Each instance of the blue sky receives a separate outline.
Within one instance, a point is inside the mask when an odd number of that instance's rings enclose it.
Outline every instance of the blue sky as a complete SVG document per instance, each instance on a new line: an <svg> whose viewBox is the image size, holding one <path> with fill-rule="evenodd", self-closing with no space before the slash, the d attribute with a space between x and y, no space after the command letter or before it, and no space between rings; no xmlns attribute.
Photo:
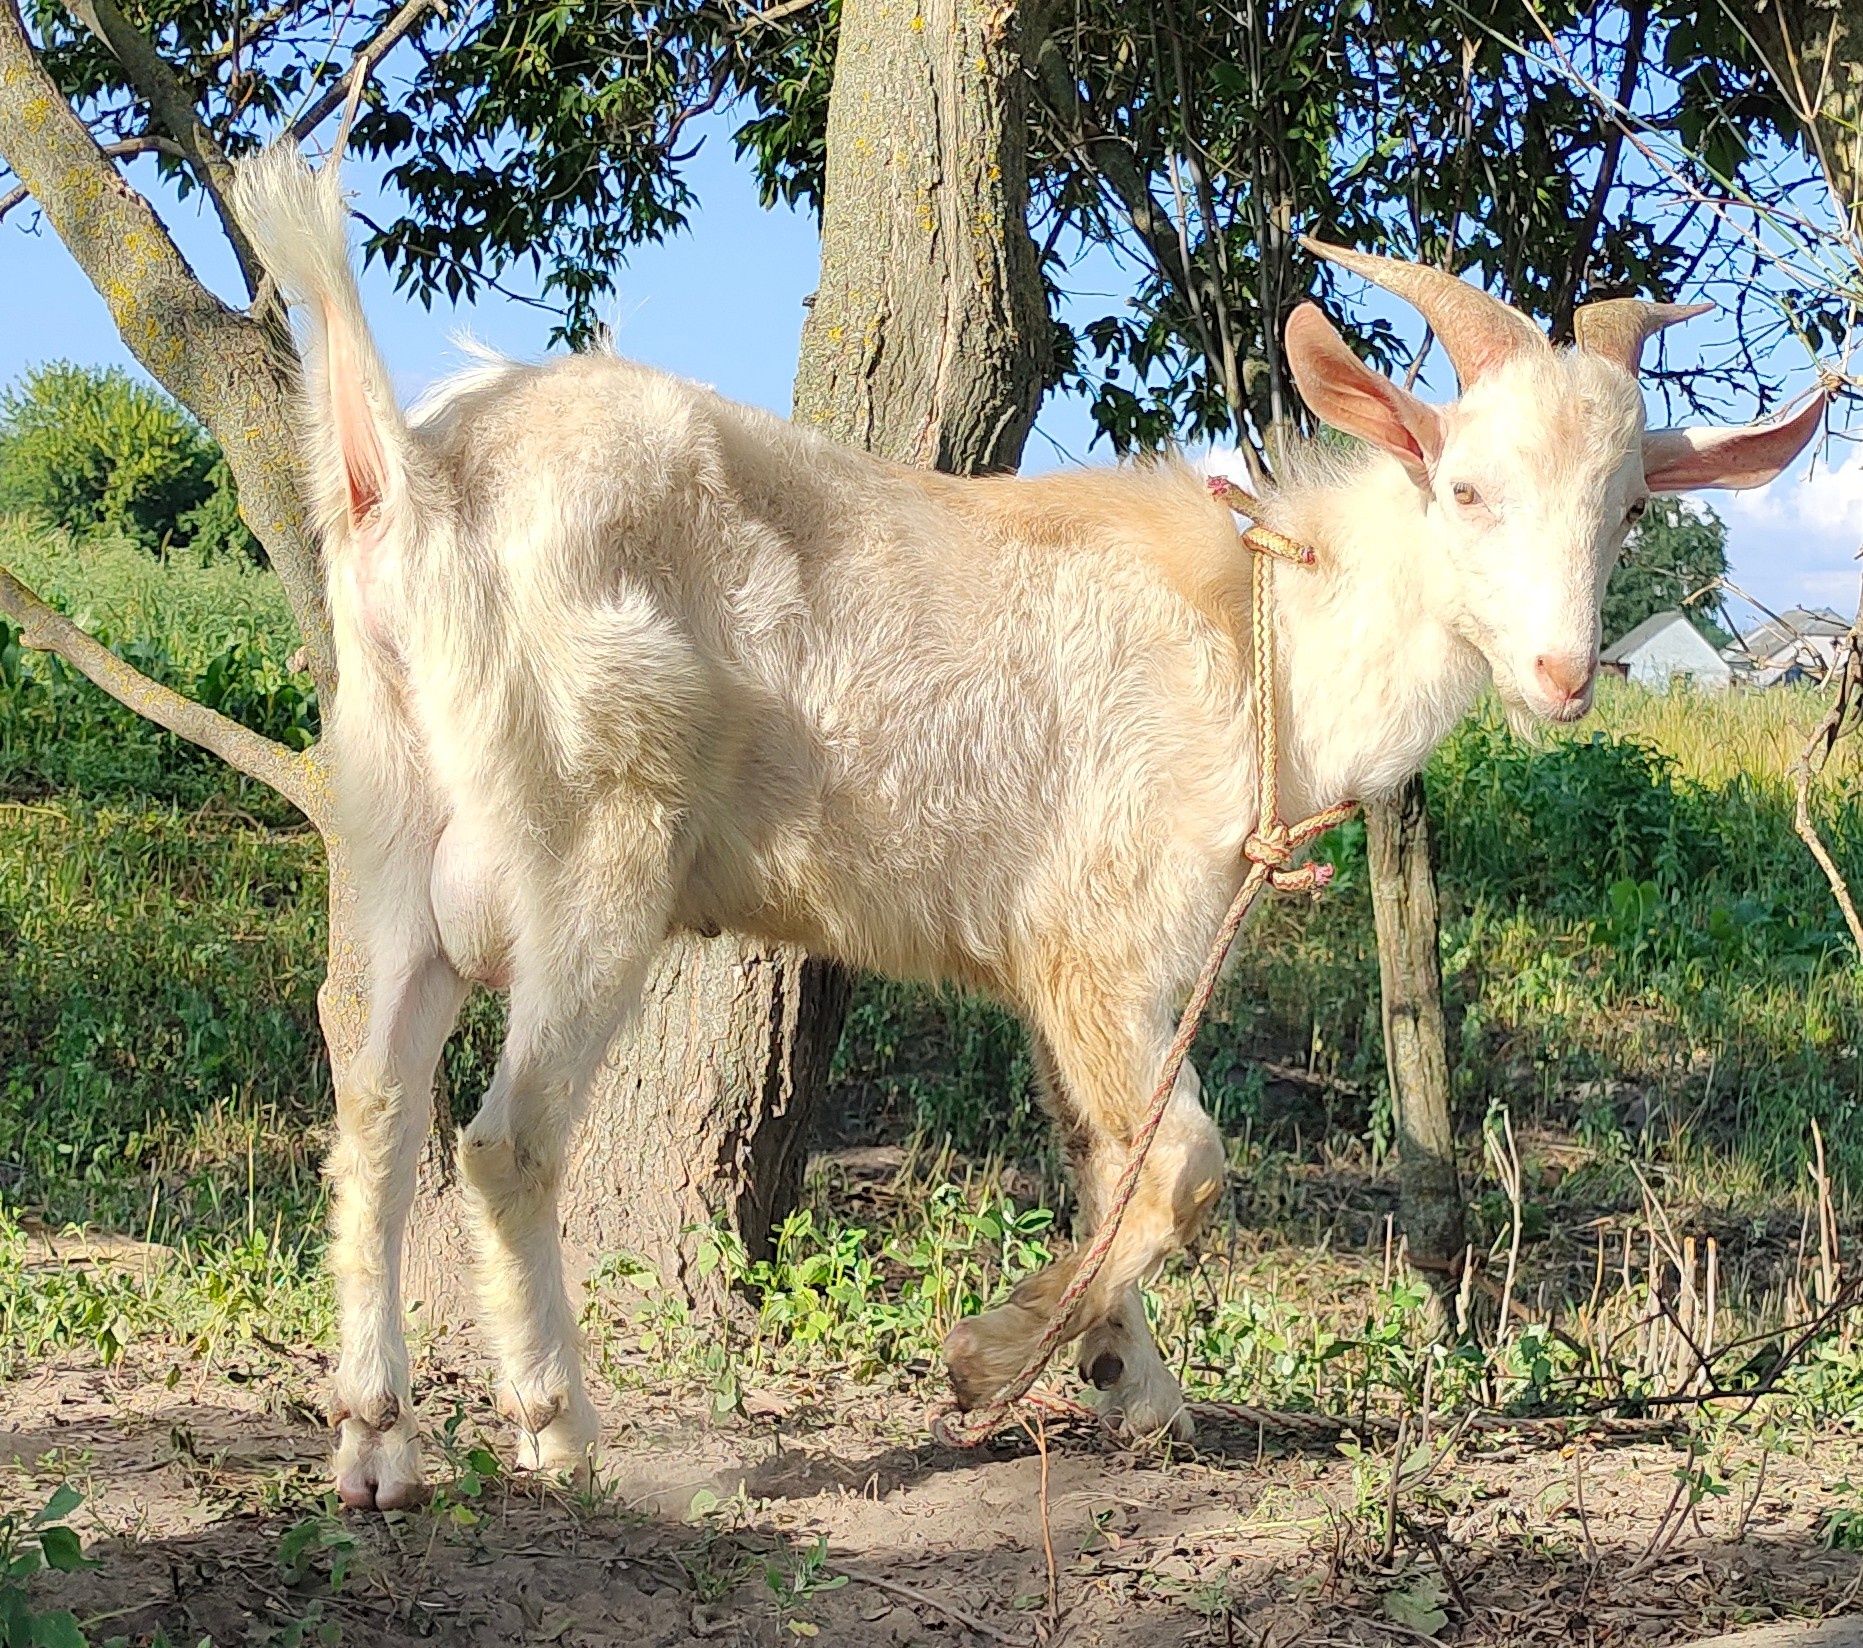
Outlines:
<svg viewBox="0 0 1863 1648"><path fill-rule="evenodd" d="M732 397L786 412L807 294L817 283L817 240L812 219L788 209L763 210L727 139L714 132L690 167L690 180L702 205L688 232L662 245L640 248L620 273L608 315L623 353L712 385ZM1764 492L1708 495L1729 524L1733 577L1769 607L1826 603L1849 613L1856 603L1858 537L1863 534L1863 449L1838 441ZM133 366L98 298L30 208L0 222L0 283L9 324L0 328L0 382L48 358ZM364 274L366 302L401 393L409 398L461 361L454 339L462 330L501 352L533 357L544 353L551 320L535 308L493 293L476 304L427 311L398 293L379 267ZM1080 401L1051 396L1027 453L1027 468L1048 469L1067 462L1106 461L1104 448L1089 453L1092 425ZM169 203L164 209L184 248L208 282L230 297L235 289L231 266L214 226L200 221L198 205ZM1120 280L1118 268L1102 256L1075 281L1103 292ZM1794 390L1811 382L1810 364L1795 359L1771 364ZM350 180L364 206L378 191L366 167L351 167ZM132 170L132 179L146 184L150 173Z"/></svg>

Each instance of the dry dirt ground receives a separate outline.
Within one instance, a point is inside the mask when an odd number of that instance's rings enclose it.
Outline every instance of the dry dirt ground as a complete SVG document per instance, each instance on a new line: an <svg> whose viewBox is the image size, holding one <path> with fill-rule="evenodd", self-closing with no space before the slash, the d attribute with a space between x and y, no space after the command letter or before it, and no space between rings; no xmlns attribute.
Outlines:
<svg viewBox="0 0 1863 1648"><path fill-rule="evenodd" d="M747 1392L744 1415L716 1425L671 1391L647 1389L607 1406L605 1477L591 1496L496 1480L444 1491L432 1508L388 1518L326 1518L318 1507L327 1438L314 1409L326 1370L319 1358L264 1346L205 1367L174 1346L140 1345L109 1370L78 1359L48 1362L0 1392L0 1508L35 1508L60 1480L86 1492L74 1521L98 1567L40 1587L44 1605L73 1607L98 1644L113 1636L194 1644L436 1641L480 1645L820 1644L843 1648L922 1643L1216 1644L1308 1648L1324 1644L1676 1644L1766 1620L1846 1616L1863 1607L1863 1554L1826 1547L1823 1531L1839 1482L1863 1479L1858 1441L1769 1451L1762 1426L1698 1455L1700 1504L1689 1509L1690 1455L1680 1444L1420 1439L1394 1498L1386 1450L1356 1461L1337 1448L1230 1429L1173 1458L1135 1455L1078 1426L1004 1437L972 1454L940 1449L925 1436L923 1390L902 1393L857 1384ZM462 1349L428 1349L420 1398L430 1428L457 1412L456 1462L480 1435L499 1441L476 1367Z"/></svg>

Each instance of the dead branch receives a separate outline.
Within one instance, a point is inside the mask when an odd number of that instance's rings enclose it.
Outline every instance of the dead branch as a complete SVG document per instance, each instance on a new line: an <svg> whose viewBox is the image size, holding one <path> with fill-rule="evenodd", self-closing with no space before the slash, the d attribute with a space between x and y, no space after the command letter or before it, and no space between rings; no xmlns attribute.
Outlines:
<svg viewBox="0 0 1863 1648"><path fill-rule="evenodd" d="M1811 789L1840 740L1856 730L1858 712L1863 709L1863 643L1855 621L1841 643L1831 674L1836 684L1829 707L1789 770L1795 793L1794 828L1822 870L1845 919L1859 956L1863 958L1863 923L1845 879L1821 837L1811 813Z"/></svg>

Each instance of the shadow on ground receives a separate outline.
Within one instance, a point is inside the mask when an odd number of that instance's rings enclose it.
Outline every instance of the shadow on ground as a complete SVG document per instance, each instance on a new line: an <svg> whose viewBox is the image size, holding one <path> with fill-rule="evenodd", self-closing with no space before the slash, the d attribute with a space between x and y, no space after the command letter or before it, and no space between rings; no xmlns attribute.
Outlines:
<svg viewBox="0 0 1863 1648"><path fill-rule="evenodd" d="M60 1479L87 1491L77 1525L96 1568L43 1580L42 1603L73 1608L96 1642L339 1643L364 1648L419 1639L474 1645L820 1644L827 1648L978 1642L1155 1645L1477 1644L1529 1648L1570 1643L1666 1648L1752 1622L1848 1611L1863 1586L1863 1555L1827 1548L1820 1532L1833 1470L1854 1469L1849 1442L1821 1460L1716 1458L1737 1491L1688 1508L1676 1472L1699 1461L1664 1447L1534 1449L1509 1440L1452 1458L1392 1501L1376 1487L1378 1463L1233 1436L1173 1459L1131 1455L1083 1433L1020 1436L968 1455L922 1442L915 1407L896 1395L847 1387L810 1419L722 1429L692 1423L659 1396L608 1412L609 1458L600 1492L581 1500L537 1485L453 1480L424 1511L387 1519L327 1516L320 1498L326 1435L279 1379L225 1385L224 1370L164 1388L147 1374L68 1365L11 1388L0 1480L7 1503L29 1504ZM454 1437L461 1458L490 1417L473 1401ZM430 1425L460 1386L422 1392Z"/></svg>

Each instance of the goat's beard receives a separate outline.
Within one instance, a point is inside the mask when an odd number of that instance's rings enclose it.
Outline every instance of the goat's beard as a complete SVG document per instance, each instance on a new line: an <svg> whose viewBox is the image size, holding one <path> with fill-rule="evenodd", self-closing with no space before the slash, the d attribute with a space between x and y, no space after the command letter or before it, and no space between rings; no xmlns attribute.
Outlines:
<svg viewBox="0 0 1863 1648"><path fill-rule="evenodd" d="M1518 739L1527 744L1538 746L1546 743L1551 720L1533 709L1512 679L1498 671L1491 671L1494 693L1510 731Z"/></svg>
<svg viewBox="0 0 1863 1648"><path fill-rule="evenodd" d="M1506 721L1510 730L1517 739L1534 746L1543 746L1548 742L1549 728L1556 723L1534 711L1520 698L1504 695L1501 700Z"/></svg>

